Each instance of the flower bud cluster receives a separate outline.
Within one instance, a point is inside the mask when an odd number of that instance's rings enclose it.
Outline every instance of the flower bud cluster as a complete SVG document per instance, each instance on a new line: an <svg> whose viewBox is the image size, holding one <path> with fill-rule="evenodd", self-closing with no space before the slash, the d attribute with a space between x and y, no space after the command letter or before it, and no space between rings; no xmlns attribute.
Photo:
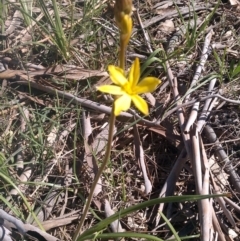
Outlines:
<svg viewBox="0 0 240 241"><path fill-rule="evenodd" d="M126 46L128 43L131 36L132 30L132 20L131 16L132 10L132 0L116 0L114 7L114 14L116 22L120 32L120 38L124 45Z"/></svg>

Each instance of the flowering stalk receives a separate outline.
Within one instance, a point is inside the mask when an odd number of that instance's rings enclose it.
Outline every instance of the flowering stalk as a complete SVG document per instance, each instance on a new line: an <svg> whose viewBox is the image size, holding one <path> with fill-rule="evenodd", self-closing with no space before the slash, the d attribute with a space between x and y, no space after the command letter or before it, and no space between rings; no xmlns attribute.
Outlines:
<svg viewBox="0 0 240 241"><path fill-rule="evenodd" d="M95 188L101 175L105 168L107 164L110 157L111 149L111 145L113 138L114 133L114 129L115 117L113 107L112 110L110 118L109 125L108 143L104 159L102 164L98 171L96 177L95 175L94 181L90 190L90 192L88 198L84 207L83 213L73 238L73 241L77 241L77 239L79 235L84 222L88 212L89 208L91 204Z"/></svg>
<svg viewBox="0 0 240 241"><path fill-rule="evenodd" d="M105 156L92 185L83 213L72 241L76 241L78 237L88 212L93 196L94 191L99 179L107 164L110 158L111 148L114 132L115 118L123 111L127 111L130 107L132 101L137 108L137 109L145 115L149 114L148 106L146 102L139 94L150 92L154 91L161 81L159 79L152 77L147 77L140 81L140 65L138 57L132 65L129 74L125 76L125 53L131 36L132 28L132 21L131 17L132 7L132 0L116 0L114 10L115 19L120 32L120 40L119 63L120 67L109 65L108 69L112 82L116 85L105 85L97 88L99 91L117 96L114 101L114 103L110 117L109 126L109 130L107 146Z"/></svg>
<svg viewBox="0 0 240 241"><path fill-rule="evenodd" d="M124 70L125 68L125 59L126 47L124 43L120 40L120 45L119 58L119 62L120 68Z"/></svg>
<svg viewBox="0 0 240 241"><path fill-rule="evenodd" d="M125 66L125 54L128 43L131 36L132 28L132 20L130 15L132 10L132 4L131 0L116 0L114 8L114 13L116 22L119 28L120 34L120 45L119 62L121 70L124 72ZM103 172L110 158L111 150L111 146L113 138L116 115L115 109L115 105L113 105L110 117L109 126L109 130L107 146L105 155L101 166L98 171L91 188L88 198L84 207L83 213L75 233L72 241L76 241L81 231L84 222L91 204L95 188L97 184L99 179Z"/></svg>
<svg viewBox="0 0 240 241"><path fill-rule="evenodd" d="M131 16L132 10L132 1L130 0L116 0L114 7L114 14L117 26L118 26L120 33L120 45L119 62L120 68L125 69L125 55L127 46L131 36L132 28L132 20Z"/></svg>

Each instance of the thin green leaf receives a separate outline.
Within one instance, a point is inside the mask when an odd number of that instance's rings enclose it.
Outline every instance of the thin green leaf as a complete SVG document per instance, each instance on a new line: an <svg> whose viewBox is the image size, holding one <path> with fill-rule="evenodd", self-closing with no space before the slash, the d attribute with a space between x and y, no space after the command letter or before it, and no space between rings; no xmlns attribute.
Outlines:
<svg viewBox="0 0 240 241"><path fill-rule="evenodd" d="M240 73L240 62L239 62L237 67L233 69L232 76L233 77L234 77Z"/></svg>
<svg viewBox="0 0 240 241"><path fill-rule="evenodd" d="M162 198L153 199L136 205L130 207L120 211L113 215L105 219L83 233L77 240L80 241L85 239L82 239L86 236L93 234L100 231L105 228L111 223L116 220L136 211L155 205L160 203L181 202L191 201L195 201L208 198L212 198L222 196L227 196L227 194L220 194L218 195L194 195L178 196L174 196Z"/></svg>
<svg viewBox="0 0 240 241"><path fill-rule="evenodd" d="M108 240L113 239L117 239L119 240L121 238L136 238L148 240L159 241L163 241L163 239L161 239L155 236L147 234L142 233L128 232L123 232L119 233L113 233L103 234L91 235L87 236L82 239L77 239L82 241L85 240L93 240L97 238L106 239Z"/></svg>
<svg viewBox="0 0 240 241"><path fill-rule="evenodd" d="M160 213L160 214L164 221L165 221L169 228L172 232L174 236L177 241L181 241L181 240L176 231L170 222L165 215L161 212Z"/></svg>
<svg viewBox="0 0 240 241"><path fill-rule="evenodd" d="M163 50L159 48L157 49L152 53L151 54L147 59L148 60L144 61L143 65L141 67L141 73L140 71L141 77L142 75L148 66L155 61L162 63L162 62L159 58L155 57L155 56L161 52L162 50L163 52Z"/></svg>
<svg viewBox="0 0 240 241"><path fill-rule="evenodd" d="M32 215L34 219L38 225L42 230L44 230L43 226L42 226L32 209L26 198L21 191L9 177L0 172L0 177L1 177L7 182L15 189L16 189L18 193L22 199L28 210Z"/></svg>

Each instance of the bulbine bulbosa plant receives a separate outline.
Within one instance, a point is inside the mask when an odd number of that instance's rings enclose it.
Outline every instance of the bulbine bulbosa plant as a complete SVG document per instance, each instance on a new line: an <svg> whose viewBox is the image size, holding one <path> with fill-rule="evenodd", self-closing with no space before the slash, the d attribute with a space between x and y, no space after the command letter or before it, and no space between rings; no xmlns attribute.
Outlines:
<svg viewBox="0 0 240 241"><path fill-rule="evenodd" d="M99 91L110 94L115 96L111 114L109 124L109 130L107 147L103 162L96 175L90 191L89 196L85 205L83 213L73 239L73 241L76 241L79 235L90 206L95 188L101 175L105 168L110 158L111 150L111 144L113 139L115 119L122 111L126 111L130 108L132 101L137 109L145 115L149 114L148 106L145 100L139 95L141 94L154 91L161 82L160 80L154 77L146 77L140 81L140 65L138 57L135 59L128 74L125 71L125 57L127 48L132 32L132 0L116 0L114 8L114 12L115 20L119 30L120 35L119 60L119 66L108 65L108 69L110 77L114 85L105 85L97 87Z"/></svg>

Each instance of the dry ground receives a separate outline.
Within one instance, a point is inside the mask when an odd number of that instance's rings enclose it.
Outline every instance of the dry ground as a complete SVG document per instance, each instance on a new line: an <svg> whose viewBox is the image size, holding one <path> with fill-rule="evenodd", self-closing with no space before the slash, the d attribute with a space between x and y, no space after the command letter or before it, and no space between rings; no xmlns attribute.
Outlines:
<svg viewBox="0 0 240 241"><path fill-rule="evenodd" d="M177 202L141 209L121 219L122 230L146 233L165 240L175 238L160 213L165 214L179 236L200 240L199 234L205 240L239 240L240 218L240 181L239 177L240 143L239 75L240 71L240 4L236 1L148 1L133 1L135 8L133 12L134 28L127 54L128 68L136 57L140 58L142 64L142 75L153 75L163 80L161 86L153 93L145 96L151 110L151 115L143 119L133 110L120 116L117 120L110 162L103 175L84 227L87 230L110 214L154 198L175 195L230 193L232 197L227 197L196 202ZM31 226L22 226L27 235L24 239L14 233L15 240L71 240L77 225L94 176L102 160L108 131L107 127L112 99L96 91L95 86L110 82L106 71L108 64L117 64L118 54L118 34L113 17L113 1L57 1L65 38L56 41L56 31L38 1L25 5L12 1L1 1L0 6L1 13L0 56L0 99L1 103L0 124L0 209L13 217L17 217ZM52 1L44 1L50 18L56 20ZM38 235L40 230L32 228L40 225L51 235L44 238ZM13 232L13 227L8 226L6 214L0 212L0 216L5 221L4 226ZM22 13L24 6L32 13L33 19ZM144 240L131 237L124 240ZM104 232L113 232L110 226ZM18 229L19 225L11 223ZM30 227L35 231L29 232Z"/></svg>

